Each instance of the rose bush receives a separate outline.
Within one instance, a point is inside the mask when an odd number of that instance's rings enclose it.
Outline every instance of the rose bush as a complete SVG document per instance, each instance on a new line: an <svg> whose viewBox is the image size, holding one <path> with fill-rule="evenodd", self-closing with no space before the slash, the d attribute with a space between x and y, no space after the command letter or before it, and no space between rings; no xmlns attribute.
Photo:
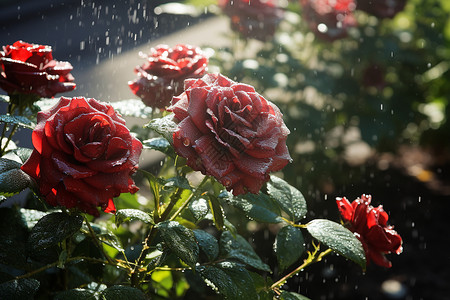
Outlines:
<svg viewBox="0 0 450 300"><path fill-rule="evenodd" d="M355 0L339 0L335 1L325 0L299 0L303 9L302 13L310 28L314 32L317 37L327 41L332 41L346 37L348 33L348 29L357 25L357 23L353 13L356 7Z"/></svg>
<svg viewBox="0 0 450 300"><path fill-rule="evenodd" d="M186 78L197 78L203 76L207 69L208 59L200 48L182 44L179 44L172 48L165 45L160 45L151 49L149 54L140 53L141 57L147 59L146 63L135 68L138 78L133 81L129 81L128 84L133 93L142 99L145 104L152 107L164 108L169 104L173 95L177 95L183 92L183 83Z"/></svg>
<svg viewBox="0 0 450 300"><path fill-rule="evenodd" d="M0 87L9 94L19 93L24 94L35 94L41 97L54 97L55 94L70 91L75 89L76 85L72 82L74 79L70 72L73 68L69 62L53 60L52 51L51 46L32 44L21 41L17 41L12 45L3 46L3 51L0 51L0 70L4 69L0 74Z"/></svg>
<svg viewBox="0 0 450 300"><path fill-rule="evenodd" d="M242 194L247 192L258 193L264 183L268 181L270 172L281 170L291 159L285 142L289 131L282 119L282 114L276 106L257 93L253 87L245 84L235 82L220 74L208 74L200 79L189 79L185 81L185 92L178 96L173 98L172 103L168 110L174 112L176 118L179 122L177 130L173 134L174 147L178 154L187 158L187 164L194 169L213 176L235 195Z"/></svg>
<svg viewBox="0 0 450 300"><path fill-rule="evenodd" d="M241 33L244 37L253 38L264 41L271 38L274 34L278 24L282 19L284 15L284 11L278 6L276 1L271 0L267 1L261 0L240 0L236 1L226 0L220 0L219 5L222 9L224 13L230 17L231 27L234 31Z"/></svg>
<svg viewBox="0 0 450 300"><path fill-rule="evenodd" d="M125 125L125 121L114 110L109 104L102 103L94 99L60 97L60 101L51 109L39 112L37 118L37 125L32 134L34 149L30 157L22 167L24 171L37 181L40 193L44 196L47 203L53 206L76 207L83 211L93 215L99 215L96 207L100 206L103 210L114 211L113 197L126 192L135 193L138 189L130 176L137 168L142 146L139 140L133 137Z"/></svg>
<svg viewBox="0 0 450 300"><path fill-rule="evenodd" d="M392 266L392 263L386 259L385 254L392 253L400 254L402 251L402 239L398 233L394 230L392 226L387 226L388 216L381 205L376 208L370 205L372 197L369 195L364 195L350 203L345 197L336 199L337 204L343 220L348 228L352 231L361 242L365 250L367 262L372 261L376 264L388 268Z"/></svg>

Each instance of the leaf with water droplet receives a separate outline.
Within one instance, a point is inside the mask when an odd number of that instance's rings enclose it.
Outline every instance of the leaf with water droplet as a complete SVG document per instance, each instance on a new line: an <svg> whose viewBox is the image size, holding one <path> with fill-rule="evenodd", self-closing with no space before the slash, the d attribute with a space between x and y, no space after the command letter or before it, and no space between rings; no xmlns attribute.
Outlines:
<svg viewBox="0 0 450 300"><path fill-rule="evenodd" d="M305 250L304 241L303 236L300 229L289 225L287 225L280 229L280 230L277 234L276 239L274 244L274 248L281 271L286 269L289 266L298 260Z"/></svg>
<svg viewBox="0 0 450 300"><path fill-rule="evenodd" d="M257 195L249 193L244 195L234 196L230 192L224 191L219 195L219 199L224 199L231 205L240 210L249 218L258 222L271 223L279 223L283 221L281 217L281 211L278 203L266 194L260 193Z"/></svg>
<svg viewBox="0 0 450 300"><path fill-rule="evenodd" d="M147 298L144 293L140 290L139 289L128 286L115 285L106 289L101 293L102 299L109 300L143 300L147 299Z"/></svg>
<svg viewBox="0 0 450 300"><path fill-rule="evenodd" d="M316 239L336 252L360 265L364 271L366 267L366 259L363 247L361 243L352 232L340 224L326 219L315 219L308 223L306 227L309 233Z"/></svg>
<svg viewBox="0 0 450 300"><path fill-rule="evenodd" d="M116 212L115 219L115 224L118 226L124 222L128 222L132 220L138 220L143 222L147 224L154 224L154 222L151 216L147 213L141 210L135 209L121 209Z"/></svg>
<svg viewBox="0 0 450 300"><path fill-rule="evenodd" d="M282 291L281 295L280 296L280 300L310 300L310 298L304 296L294 292Z"/></svg>
<svg viewBox="0 0 450 300"><path fill-rule="evenodd" d="M17 279L1 283L0 286L0 299L33 299L33 297L40 285L39 281L33 279L25 278Z"/></svg>
<svg viewBox="0 0 450 300"><path fill-rule="evenodd" d="M208 261L212 261L216 259L219 253L219 245L217 239L213 236L205 231L196 229L193 232L200 249L207 257Z"/></svg>
<svg viewBox="0 0 450 300"><path fill-rule="evenodd" d="M220 248L220 256L231 259L235 259L244 263L250 266L263 271L271 272L270 268L267 264L263 263L259 256L255 252L250 244L241 236L237 234L235 238L229 231L224 231L221 236L219 244Z"/></svg>
<svg viewBox="0 0 450 300"><path fill-rule="evenodd" d="M20 127L31 129L34 129L35 125L34 123L25 117L24 116L6 115L0 115L0 122L16 125Z"/></svg>
<svg viewBox="0 0 450 300"><path fill-rule="evenodd" d="M211 195L209 195L209 206L212 213L213 220L215 225L218 230L222 231L225 223L224 215L222 207L219 201L215 196Z"/></svg>
<svg viewBox="0 0 450 300"><path fill-rule="evenodd" d="M69 290L58 293L55 297L54 300L79 300L83 299L90 300L96 300L95 294L93 291L85 289L71 289L73 290Z"/></svg>
<svg viewBox="0 0 450 300"><path fill-rule="evenodd" d="M192 214L196 221L198 221L205 217L208 213L209 211L208 202L207 200L203 198L198 198L200 199L194 199L190 202L189 206L189 210Z"/></svg>
<svg viewBox="0 0 450 300"><path fill-rule="evenodd" d="M28 240L28 244L31 249L39 250L45 248L47 248L58 243L71 236L81 228L84 219L79 215L70 215L66 213L56 212L46 215L41 218L31 230Z"/></svg>
<svg viewBox="0 0 450 300"><path fill-rule="evenodd" d="M99 240L103 243L115 249L120 252L121 252L125 251L119 239L118 238L112 231L105 227L98 224L93 223L89 223L94 232L98 240ZM86 234L89 230L86 225L83 225L83 230Z"/></svg>
<svg viewBox="0 0 450 300"><path fill-rule="evenodd" d="M208 285L218 292L223 295L225 299L245 299L249 300L254 299L258 299L253 280L248 271L239 264L233 262L225 261L212 266L205 266L198 269L198 271Z"/></svg>
<svg viewBox="0 0 450 300"><path fill-rule="evenodd" d="M153 130L162 136L168 141L172 144L173 142L173 134L176 130L178 126L174 119L174 114L172 113L161 118L157 118L152 120L147 124L144 126Z"/></svg>
<svg viewBox="0 0 450 300"><path fill-rule="evenodd" d="M31 178L25 173L20 169L21 164L13 160L8 159L4 158L0 158L0 195L4 196L9 197L20 192L30 186L32 182Z"/></svg>
<svg viewBox="0 0 450 300"><path fill-rule="evenodd" d="M284 180L272 175L270 176L270 180L267 184L267 189L270 196L277 201L280 206L290 217L293 222L296 222L305 217L307 211L307 207L305 199L301 192L294 187L290 185Z"/></svg>
<svg viewBox="0 0 450 300"><path fill-rule="evenodd" d="M145 148L156 150L161 152L173 158L176 156L174 149L166 139L162 137L155 137L157 138L153 138L145 140L142 143Z"/></svg>
<svg viewBox="0 0 450 300"><path fill-rule="evenodd" d="M194 233L189 229L175 221L165 221L160 223L156 227L158 228L159 232L167 247L171 250L183 261L188 265L193 268L198 261L199 249L195 239Z"/></svg>

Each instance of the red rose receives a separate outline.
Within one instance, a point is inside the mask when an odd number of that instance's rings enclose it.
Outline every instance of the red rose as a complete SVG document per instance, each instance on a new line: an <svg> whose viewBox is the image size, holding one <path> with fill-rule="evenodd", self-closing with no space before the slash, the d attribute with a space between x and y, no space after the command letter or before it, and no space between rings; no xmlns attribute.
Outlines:
<svg viewBox="0 0 450 300"><path fill-rule="evenodd" d="M50 205L71 208L76 207L92 215L98 215L97 206L108 212L115 211L113 197L117 197L121 193L131 192L135 193L138 189L130 176L137 168L138 162L142 147L140 141L133 137L125 125L125 121L114 110L109 104L101 103L94 99L61 97L57 105L46 111L39 112L37 116L37 125L32 134L34 149L31 156L21 168L37 181L40 192Z"/></svg>
<svg viewBox="0 0 450 300"><path fill-rule="evenodd" d="M316 36L327 41L332 41L346 37L348 33L348 29L356 26L357 23L353 13L355 9L356 5L354 0L338 0L334 1L330 0L300 0L303 10L303 15L309 26Z"/></svg>
<svg viewBox="0 0 450 300"><path fill-rule="evenodd" d="M371 0L357 0L357 9L361 10L380 18L392 18L399 12L403 10L406 4L406 0L379 0L375 1Z"/></svg>
<svg viewBox="0 0 450 300"><path fill-rule="evenodd" d="M55 61L52 56L52 50L50 46L39 45L26 43L22 41L18 41L11 45L3 46L3 52L0 51L0 69L3 69L0 75L0 87L9 94L17 93L26 94L35 94L41 97L54 97L55 94L70 91L77 86L72 82L74 79L70 72L73 68L69 62Z"/></svg>
<svg viewBox="0 0 450 300"><path fill-rule="evenodd" d="M183 83L186 78L200 78L206 71L208 62L208 58L202 53L201 49L193 46L180 44L171 49L165 45L160 45L152 49L148 55L140 53L142 57L147 59L146 63L135 68L138 78L133 81L129 81L128 84L134 94L141 98L146 105L153 107L163 108L169 105L173 95L177 95L183 92Z"/></svg>
<svg viewBox="0 0 450 300"><path fill-rule="evenodd" d="M179 122L177 130L173 133L173 141L175 149L180 156L187 158L187 164L194 169L213 176L229 190L233 190L234 196L248 192L258 193L264 183L268 181L270 172L281 170L291 159L285 142L289 131L282 119L282 115L275 105L258 94L252 86L235 82L220 74L208 74L200 79L189 79L185 81L185 92L172 100L172 106L167 109L175 113L175 117Z"/></svg>
<svg viewBox="0 0 450 300"><path fill-rule="evenodd" d="M258 39L263 41L271 38L274 34L278 25L284 16L284 11L276 5L276 1L272 0L220 0L219 5L222 9L230 18L232 29L240 33L245 37Z"/></svg>
<svg viewBox="0 0 450 300"><path fill-rule="evenodd" d="M351 203L345 198L337 198L336 201L343 220L347 226L356 236L361 242L365 251L367 262L372 261L376 264L388 268L392 266L391 262L385 258L385 254L392 253L400 254L402 251L402 240L399 234L393 228L393 226L387 226L388 216L381 206L374 208L371 204L371 195L363 195Z"/></svg>

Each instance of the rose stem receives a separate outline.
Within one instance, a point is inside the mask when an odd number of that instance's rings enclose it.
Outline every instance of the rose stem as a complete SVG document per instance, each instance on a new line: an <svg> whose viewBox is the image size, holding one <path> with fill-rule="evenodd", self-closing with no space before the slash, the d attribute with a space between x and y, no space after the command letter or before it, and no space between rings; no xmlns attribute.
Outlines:
<svg viewBox="0 0 450 300"><path fill-rule="evenodd" d="M332 249L328 249L322 252L317 256L316 256L320 246L315 248L315 251L311 254L310 252L308 258L304 260L303 264L298 267L286 275L276 282L271 286L271 289L275 291L281 286L289 279L304 269L304 268L313 263L321 261L323 257L327 255L332 252Z"/></svg>

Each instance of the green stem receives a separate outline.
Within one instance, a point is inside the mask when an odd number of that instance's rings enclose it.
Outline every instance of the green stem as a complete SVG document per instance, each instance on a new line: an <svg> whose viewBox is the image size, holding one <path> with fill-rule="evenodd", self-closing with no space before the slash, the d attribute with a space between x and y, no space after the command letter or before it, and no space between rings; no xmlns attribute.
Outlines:
<svg viewBox="0 0 450 300"><path fill-rule="evenodd" d="M59 262L57 260L55 263L49 264L37 269L23 275L17 276L15 279L17 280L31 277L46 270L57 266ZM88 257L82 256L78 256L80 257L73 257L66 260L66 263L68 263L79 260L102 264L110 264L110 262L99 259ZM119 266L115 264L114 264L112 265Z"/></svg>
<svg viewBox="0 0 450 300"><path fill-rule="evenodd" d="M100 250L107 260L109 264L113 264L114 265L116 264L112 258L105 252L103 247L100 243L94 231L86 217L85 218L85 222L94 241L94 243L99 250Z"/></svg>
<svg viewBox="0 0 450 300"><path fill-rule="evenodd" d="M279 288L289 279L303 270L304 268L313 263L321 261L323 258L325 256L332 252L332 249L328 249L322 252L318 255L317 256L318 248L316 248L316 250L311 254L310 254L308 258L304 260L303 264L302 264L298 267L289 273L273 284L272 283L271 289L279 293Z"/></svg>
<svg viewBox="0 0 450 300"><path fill-rule="evenodd" d="M194 192L192 193L172 216L169 220L171 221L175 219L186 207L189 203L194 197L198 196L202 189L202 188L208 180L209 178L209 176L205 176L202 181L198 186Z"/></svg>

